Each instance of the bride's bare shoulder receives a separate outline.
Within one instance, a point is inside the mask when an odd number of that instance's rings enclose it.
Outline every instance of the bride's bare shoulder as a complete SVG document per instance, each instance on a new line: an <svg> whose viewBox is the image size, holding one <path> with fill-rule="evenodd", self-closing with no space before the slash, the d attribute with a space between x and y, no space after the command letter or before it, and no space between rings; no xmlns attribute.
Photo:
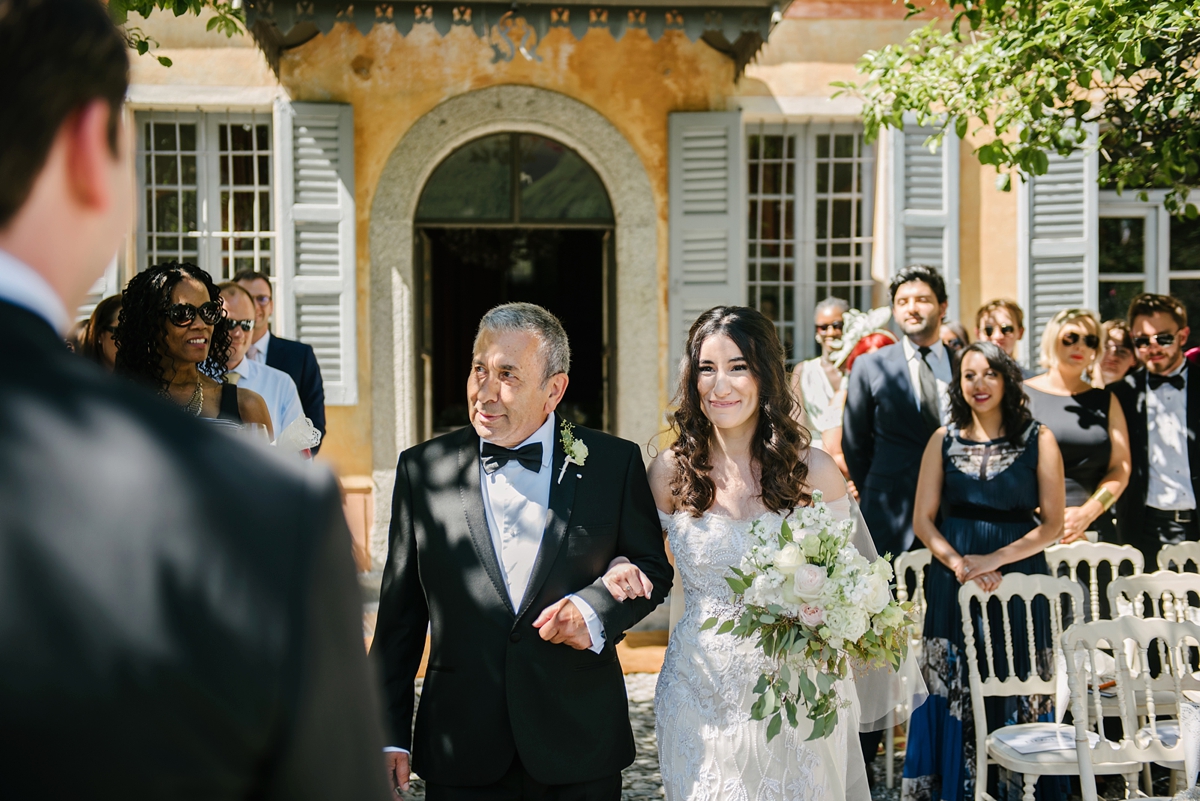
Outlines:
<svg viewBox="0 0 1200 801"><path fill-rule="evenodd" d="M840 470L832 457L822 450L815 448L810 448L805 455L805 460L808 466L808 473L806 481L811 488L821 491L826 501L831 501L839 499L847 493L846 482Z"/></svg>
<svg viewBox="0 0 1200 801"><path fill-rule="evenodd" d="M648 468L648 479L657 507L661 510L668 513L673 512L675 508L675 499L672 492L671 485L678 471L678 457L673 449L667 448L662 450L652 459Z"/></svg>

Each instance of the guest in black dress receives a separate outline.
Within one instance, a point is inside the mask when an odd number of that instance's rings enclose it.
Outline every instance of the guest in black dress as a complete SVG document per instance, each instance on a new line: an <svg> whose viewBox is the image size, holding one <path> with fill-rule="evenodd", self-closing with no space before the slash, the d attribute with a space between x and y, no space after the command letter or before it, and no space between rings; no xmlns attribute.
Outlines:
<svg viewBox="0 0 1200 801"><path fill-rule="evenodd" d="M1127 424L1119 402L1108 390L1088 382L1089 373L1098 381L1101 329L1099 322L1090 312L1080 309L1063 309L1046 324L1041 341L1041 363L1046 372L1024 382L1030 410L1034 417L1053 432L1063 456L1066 492L1066 507L1062 542L1066 544L1083 538L1088 530L1096 530L1103 541L1116 542L1115 530L1108 510L1128 485L1131 464Z"/></svg>
<svg viewBox="0 0 1200 801"><path fill-rule="evenodd" d="M975 581L987 591L995 590L1005 573L1047 574L1048 570L1043 550L1061 534L1064 504L1063 463L1052 432L1032 419L1026 405L1021 368L994 343L980 341L964 349L955 382L950 385L950 426L939 428L929 441L922 460L914 513L914 533L934 555L926 584L927 609L920 662L930 698L911 717L902 793L903 801L963 801L974 797L976 777L975 720L971 700L958 592L962 582ZM1053 719L1053 699L1038 697L988 699L985 724L989 732L1003 725ZM1013 667L1018 676L1028 676L1032 666L1045 676L1053 665L1049 608L1033 605L1037 665L1030 666L1026 649L1018 648ZM1039 801L1067 796L1062 777L1044 777L1038 784ZM990 793L996 798L1020 796L1021 782L1001 775ZM1023 606L1009 607L1014 640L1026 628ZM1003 653L1005 626L992 623L993 647ZM1033 515L1040 508L1040 523ZM936 524L940 508L944 518Z"/></svg>

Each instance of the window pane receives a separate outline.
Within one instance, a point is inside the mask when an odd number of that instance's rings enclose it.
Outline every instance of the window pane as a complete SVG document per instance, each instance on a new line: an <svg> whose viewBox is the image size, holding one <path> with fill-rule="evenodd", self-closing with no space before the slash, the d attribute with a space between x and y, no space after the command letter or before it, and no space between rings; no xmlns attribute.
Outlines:
<svg viewBox="0 0 1200 801"><path fill-rule="evenodd" d="M176 156L171 155L167 156L158 156L154 157L154 178L156 183L160 185L173 185L178 183L178 176Z"/></svg>
<svg viewBox="0 0 1200 801"><path fill-rule="evenodd" d="M795 164L795 136L779 134L761 135L748 137L748 173L751 177L747 192L749 256L747 267L747 296L750 303L776 324L776 330L791 366L797 354L795 350L795 284L797 279L794 268Z"/></svg>
<svg viewBox="0 0 1200 801"><path fill-rule="evenodd" d="M762 170L762 179L763 185L762 192L766 194L780 194L782 183L781 179L782 169L782 164L764 164Z"/></svg>
<svg viewBox="0 0 1200 801"><path fill-rule="evenodd" d="M1102 320L1107 320L1125 317L1130 303L1134 297L1144 291L1144 282L1138 281L1106 282L1102 281L1099 285L1099 310Z"/></svg>
<svg viewBox="0 0 1200 801"><path fill-rule="evenodd" d="M1145 268L1145 219L1140 217L1132 218L1122 218L1102 217L1099 222L1099 270L1100 274L1113 273L1143 273Z"/></svg>
<svg viewBox="0 0 1200 801"><path fill-rule="evenodd" d="M153 145L154 149L159 151L176 149L176 126L172 123L156 123L153 127L154 131L153 140Z"/></svg>
<svg viewBox="0 0 1200 801"><path fill-rule="evenodd" d="M474 140L455 151L437 166L422 192L416 215L418 220L474 220L507 221L513 218L511 177L512 155L511 134L499 134Z"/></svg>
<svg viewBox="0 0 1200 801"><path fill-rule="evenodd" d="M1200 270L1200 220L1193 220L1172 216L1170 220L1170 270Z"/></svg>
<svg viewBox="0 0 1200 801"><path fill-rule="evenodd" d="M835 149L834 156L837 158L852 158L855 154L855 149L854 142L857 137L854 135L837 135L835 138Z"/></svg>
<svg viewBox="0 0 1200 801"><path fill-rule="evenodd" d="M854 165L850 163L838 163L833 166L833 173L834 177L833 186L833 191L839 193L848 193L853 191L853 169Z"/></svg>
<svg viewBox="0 0 1200 801"><path fill-rule="evenodd" d="M1174 279L1169 282L1169 293L1182 301L1185 307L1189 312L1189 323L1193 314L1200 318L1200 280L1190 279ZM1194 346L1194 342L1189 342L1188 348Z"/></svg>

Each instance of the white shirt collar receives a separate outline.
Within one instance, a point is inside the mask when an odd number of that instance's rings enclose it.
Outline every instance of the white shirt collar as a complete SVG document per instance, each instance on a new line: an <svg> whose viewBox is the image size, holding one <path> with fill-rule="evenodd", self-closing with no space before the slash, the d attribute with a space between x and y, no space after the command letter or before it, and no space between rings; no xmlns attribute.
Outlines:
<svg viewBox="0 0 1200 801"><path fill-rule="evenodd" d="M906 360L911 360L919 357L918 348L906 335L901 341L905 351ZM940 361L946 352L944 344L939 340L930 346L930 356Z"/></svg>
<svg viewBox="0 0 1200 801"><path fill-rule="evenodd" d="M60 296L42 276L31 267L4 251L0 249L0 298L25 309L41 317L61 334L66 331L70 323L69 314Z"/></svg>
<svg viewBox="0 0 1200 801"><path fill-rule="evenodd" d="M553 433L555 429L555 414L551 413L544 422L532 435L511 449L515 450L528 444L539 442L542 444L542 467L547 468L552 465L553 457ZM483 442L491 442L481 438L480 449Z"/></svg>

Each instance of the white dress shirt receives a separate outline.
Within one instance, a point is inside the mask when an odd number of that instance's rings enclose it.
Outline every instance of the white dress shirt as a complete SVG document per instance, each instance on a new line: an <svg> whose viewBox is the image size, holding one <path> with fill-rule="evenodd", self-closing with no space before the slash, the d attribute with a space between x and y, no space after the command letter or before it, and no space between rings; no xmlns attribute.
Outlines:
<svg viewBox="0 0 1200 801"><path fill-rule="evenodd" d="M271 334L269 329L258 342L252 344L247 354L247 358L264 365L266 365L267 352L270 344Z"/></svg>
<svg viewBox="0 0 1200 801"><path fill-rule="evenodd" d="M303 415L303 410L295 383L288 374L264 364L260 364L248 358L243 358L241 362L228 372L238 374L237 386L257 393L262 396L268 407L275 436L278 437L290 424Z"/></svg>
<svg viewBox="0 0 1200 801"><path fill-rule="evenodd" d="M948 390L952 377L952 369L949 355L943 343L939 341L930 347L930 352L927 360L934 374L939 407L939 419L944 426L949 420L949 399ZM919 370L921 357L916 347L907 336L900 339L906 359L914 397L919 408L921 403Z"/></svg>
<svg viewBox="0 0 1200 801"><path fill-rule="evenodd" d="M1196 500L1192 485L1188 451L1186 382L1182 391L1166 383L1153 390L1147 386L1146 403L1147 437L1149 472L1146 505L1163 510L1190 510L1196 508ZM1169 375L1182 374L1187 381L1186 362Z"/></svg>
<svg viewBox="0 0 1200 801"><path fill-rule="evenodd" d="M487 522L494 549L505 577L512 608L518 611L527 589L542 540L547 520L552 479L553 439L556 429L556 416L552 413L539 429L515 448L534 443L542 443L542 462L540 472L534 473L514 459L490 474L483 470L482 459L479 466ZM584 617L592 643L590 650L598 654L606 644L603 629L594 610L581 598L572 594L569 598Z"/></svg>
<svg viewBox="0 0 1200 801"><path fill-rule="evenodd" d="M69 314L60 296L40 274L23 262L0 249L0 299L21 307L43 318L60 334L66 331L70 323Z"/></svg>

